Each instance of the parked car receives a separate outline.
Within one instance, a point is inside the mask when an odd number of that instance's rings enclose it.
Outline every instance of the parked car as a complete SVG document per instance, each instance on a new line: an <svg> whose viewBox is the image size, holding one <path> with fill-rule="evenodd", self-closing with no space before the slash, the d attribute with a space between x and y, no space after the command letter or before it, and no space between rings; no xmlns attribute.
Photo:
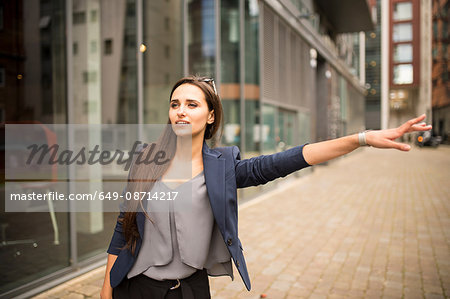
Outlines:
<svg viewBox="0 0 450 299"><path fill-rule="evenodd" d="M416 136L416 143L419 147L428 146L437 147L442 141L442 137L440 136L433 136L431 132L429 131L425 131L423 132L419 132Z"/></svg>

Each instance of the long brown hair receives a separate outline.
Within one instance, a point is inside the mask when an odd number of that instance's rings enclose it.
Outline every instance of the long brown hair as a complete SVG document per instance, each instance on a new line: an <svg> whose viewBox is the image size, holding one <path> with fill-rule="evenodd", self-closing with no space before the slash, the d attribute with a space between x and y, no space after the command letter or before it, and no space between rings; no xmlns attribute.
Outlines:
<svg viewBox="0 0 450 299"><path fill-rule="evenodd" d="M223 111L219 95L216 92L214 82L210 78L194 76L189 76L183 78L176 82L171 91L169 101L172 97L172 95L176 88L183 84L191 84L198 87L203 91L208 107L209 111L214 110L214 122L211 124L207 124L205 131L204 140L212 139L217 133L220 139L222 132L222 126ZM155 182L162 177L169 167L170 163L159 165L152 163L149 165L134 162L130 172L127 187L127 192L131 192L132 195L136 192L146 192L152 189ZM139 205L142 210L148 219L152 221L143 207L141 200L132 200L127 202L127 208L123 218L118 219L122 224L123 232L126 242L124 248L129 249L134 256L137 241L140 237L137 226L136 218ZM176 151L177 137L170 125L168 125L163 132L157 141L153 149L155 152L162 151L166 154L166 159L172 160ZM147 146L139 156L146 157L151 147ZM171 124L169 118L167 124Z"/></svg>

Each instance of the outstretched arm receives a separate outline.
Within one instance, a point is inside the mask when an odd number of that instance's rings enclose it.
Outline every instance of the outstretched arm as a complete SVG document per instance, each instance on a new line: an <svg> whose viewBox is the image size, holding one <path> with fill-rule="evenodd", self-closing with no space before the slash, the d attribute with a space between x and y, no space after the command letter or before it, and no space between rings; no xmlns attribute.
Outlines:
<svg viewBox="0 0 450 299"><path fill-rule="evenodd" d="M306 162L311 165L319 164L351 152L359 147L358 134L351 135L331 140L305 145L303 149L303 155ZM366 143L371 146L378 148L393 148L404 151L408 151L411 149L409 145L393 141L407 133L418 131L426 131L431 129L431 126L421 122L426 118L425 114L422 115L408 121L399 127L391 129L370 131L366 132Z"/></svg>

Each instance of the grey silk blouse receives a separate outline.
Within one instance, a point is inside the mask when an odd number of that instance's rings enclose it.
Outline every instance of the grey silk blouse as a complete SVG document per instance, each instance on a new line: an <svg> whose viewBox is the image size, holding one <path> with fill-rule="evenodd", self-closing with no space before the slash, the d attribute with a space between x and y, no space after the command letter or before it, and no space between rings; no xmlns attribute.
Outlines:
<svg viewBox="0 0 450 299"><path fill-rule="evenodd" d="M167 201L147 201L147 212L153 222L146 220L142 245L135 263L127 275L128 278L143 274L156 280L177 279L188 277L198 269L206 268L209 275L215 276L228 275L233 279L233 273L230 255L216 223L211 208L203 172L173 190L161 181L156 182L151 192L179 192L175 200Z"/></svg>

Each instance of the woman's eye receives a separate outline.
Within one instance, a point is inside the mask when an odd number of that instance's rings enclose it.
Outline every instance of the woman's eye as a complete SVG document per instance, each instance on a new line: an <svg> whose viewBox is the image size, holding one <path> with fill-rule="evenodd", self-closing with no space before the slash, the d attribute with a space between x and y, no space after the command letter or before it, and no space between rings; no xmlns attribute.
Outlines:
<svg viewBox="0 0 450 299"><path fill-rule="evenodd" d="M190 103L189 106L192 107L197 107L197 104L193 103Z"/></svg>
<svg viewBox="0 0 450 299"><path fill-rule="evenodd" d="M174 103L172 103L171 106L171 108L173 108L177 107L178 104Z"/></svg>

